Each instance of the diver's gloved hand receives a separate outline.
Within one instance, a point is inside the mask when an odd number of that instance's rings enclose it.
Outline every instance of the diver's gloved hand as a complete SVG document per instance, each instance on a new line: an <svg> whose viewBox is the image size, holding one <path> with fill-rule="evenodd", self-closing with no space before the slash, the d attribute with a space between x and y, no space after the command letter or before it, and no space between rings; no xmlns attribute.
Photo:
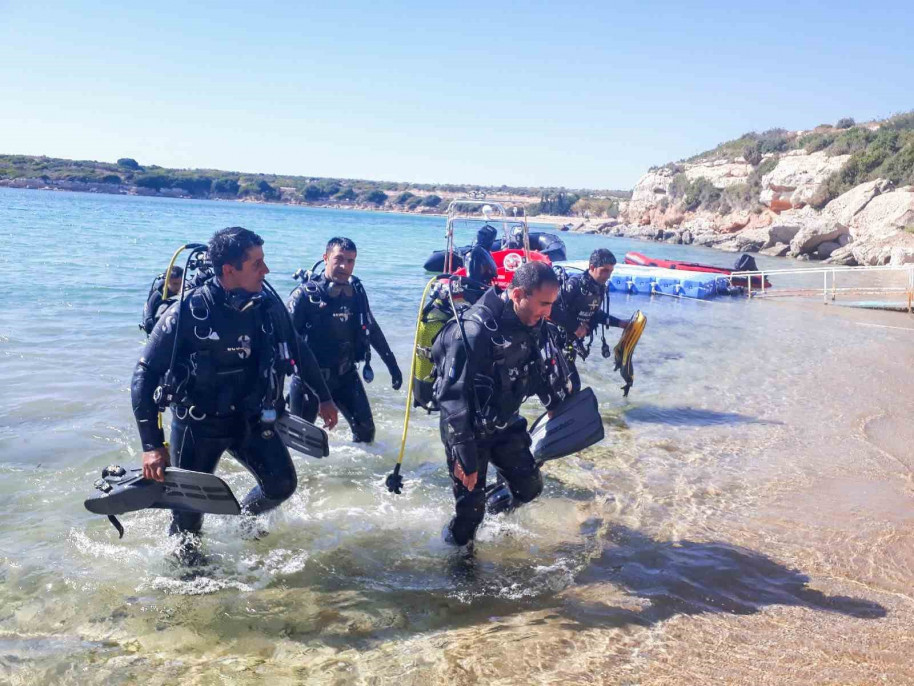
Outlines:
<svg viewBox="0 0 914 686"><path fill-rule="evenodd" d="M391 382L393 390L398 390L401 388L403 380L402 373L395 361L392 365L388 366L388 368L391 378Z"/></svg>
<svg viewBox="0 0 914 686"><path fill-rule="evenodd" d="M328 430L332 430L338 422L338 410L335 404L332 400L328 400L319 404L318 410L318 414L321 418L325 426Z"/></svg>
<svg viewBox="0 0 914 686"><path fill-rule="evenodd" d="M160 482L164 482L164 476L165 468L170 466L170 457L168 447L164 445L148 451L143 452L142 468L143 478Z"/></svg>

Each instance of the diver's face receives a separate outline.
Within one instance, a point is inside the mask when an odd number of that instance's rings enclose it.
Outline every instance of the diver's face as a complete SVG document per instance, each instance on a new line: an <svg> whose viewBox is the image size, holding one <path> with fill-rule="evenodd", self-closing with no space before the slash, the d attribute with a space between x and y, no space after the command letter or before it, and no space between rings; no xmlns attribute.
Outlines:
<svg viewBox="0 0 914 686"><path fill-rule="evenodd" d="M342 284L347 283L354 270L354 267L357 255L357 251L344 251L338 246L334 246L330 252L324 254L325 266L325 271L333 282Z"/></svg>
<svg viewBox="0 0 914 686"><path fill-rule="evenodd" d="M176 294L180 292L183 279L184 278L178 277L168 279L167 290L172 294Z"/></svg>
<svg viewBox="0 0 914 686"><path fill-rule="evenodd" d="M254 246L245 251L245 257L240 270L228 263L223 266L223 280L225 288L229 290L242 289L250 293L258 293L262 291L264 278L270 271L264 260L264 253L261 246Z"/></svg>
<svg viewBox="0 0 914 686"><path fill-rule="evenodd" d="M514 305L515 312L522 323L527 326L534 326L551 313L551 309L558 296L559 288L557 284L545 284L529 294L522 288L515 288L509 291L509 296Z"/></svg>
<svg viewBox="0 0 914 686"><path fill-rule="evenodd" d="M605 265L598 267L591 267L589 270L591 277L596 281L602 285L605 285L612 275L615 265Z"/></svg>

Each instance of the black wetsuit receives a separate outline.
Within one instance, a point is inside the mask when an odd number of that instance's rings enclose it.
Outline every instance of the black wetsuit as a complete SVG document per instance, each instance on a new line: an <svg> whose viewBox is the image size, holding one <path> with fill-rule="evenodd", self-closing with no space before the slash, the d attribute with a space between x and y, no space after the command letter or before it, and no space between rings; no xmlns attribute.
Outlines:
<svg viewBox="0 0 914 686"><path fill-rule="evenodd" d="M544 322L532 327L525 326L515 314L513 306L492 287L463 315L466 344L456 322L449 323L435 341L432 352L437 371L436 393L440 410L440 433L444 444L456 502L456 513L449 526L453 542L461 546L471 540L484 517L486 506L486 474L490 461L507 484L516 505L530 502L541 493L543 486L540 470L532 455L525 420L517 413L526 397L537 394L547 408L560 401L567 391L566 380L555 374L557 351L546 341L546 327L551 325ZM453 474L457 460L466 474L478 472L477 486L470 492Z"/></svg>
<svg viewBox="0 0 914 686"><path fill-rule="evenodd" d="M295 360L304 375L323 397L330 398L313 356L304 343L296 344L281 302L265 293L252 298L257 304L241 310L229 304L235 294L227 294L217 279L212 279L169 308L156 324L133 374L132 401L144 452L163 446L164 434L158 423L158 409L154 395L170 365L179 305L182 311L175 369L177 384L172 410L170 449L172 467L212 473L226 449L253 474L258 483L241 502L244 512L255 515L273 508L292 495L298 482L289 453L276 432L264 432L260 419L261 411L281 391L281 379L293 366L281 351L285 343L294 359L300 349L303 359ZM203 515L174 511L171 531L199 532Z"/></svg>
<svg viewBox="0 0 914 686"><path fill-rule="evenodd" d="M354 441L372 443L376 431L370 405L356 365L370 359L369 345L376 350L388 368L396 389L403 381L395 358L380 328L370 311L366 294L357 281L342 286L330 283L323 274L306 281L292 292L287 304L296 330L307 342L314 354L335 403L351 427ZM290 386L290 410L308 421L314 421L318 411L319 398L305 388L298 377L293 376Z"/></svg>
<svg viewBox="0 0 914 686"><path fill-rule="evenodd" d="M581 325L585 325L590 333L600 325L619 327L625 327L625 322L605 312L601 307L605 298L607 286L599 283L591 277L590 273L585 271L581 274L576 274L566 279L561 288L558 300L553 305L550 320L559 326L564 340L563 350L571 370L572 382L576 393L580 388L580 378L575 366L575 359L580 350L577 345L578 340L575 333Z"/></svg>

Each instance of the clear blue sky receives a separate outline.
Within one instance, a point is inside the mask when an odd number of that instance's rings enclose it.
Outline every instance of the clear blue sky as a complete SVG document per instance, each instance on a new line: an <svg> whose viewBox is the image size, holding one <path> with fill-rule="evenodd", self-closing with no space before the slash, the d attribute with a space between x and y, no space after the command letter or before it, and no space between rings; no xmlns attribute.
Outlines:
<svg viewBox="0 0 914 686"><path fill-rule="evenodd" d="M629 189L648 166L686 157L751 130L807 128L849 115L860 121L914 108L914 17L911 2L736 2L454 3L219 2L70 3L0 0L0 152L112 161L126 155L146 164L390 180Z"/></svg>

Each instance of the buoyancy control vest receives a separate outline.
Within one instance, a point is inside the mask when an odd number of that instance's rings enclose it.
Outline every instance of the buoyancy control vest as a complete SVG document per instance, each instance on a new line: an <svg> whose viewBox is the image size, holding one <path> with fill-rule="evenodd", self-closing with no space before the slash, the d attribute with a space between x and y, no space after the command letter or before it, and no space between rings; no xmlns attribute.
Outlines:
<svg viewBox="0 0 914 686"><path fill-rule="evenodd" d="M477 426L482 433L488 433L505 425L516 413L526 397L543 392L560 400L570 392L569 371L554 338L554 326L544 321L532 328L524 325L505 309L510 306L493 287L487 291L478 302L450 319L443 327L432 346L433 378L433 397L438 398L449 363L447 347L453 346L455 337L464 339L461 344L468 345L467 337L475 338L471 344L487 346L484 369L472 369L472 409L477 415ZM467 334L461 322L473 322L479 334Z"/></svg>
<svg viewBox="0 0 914 686"><path fill-rule="evenodd" d="M347 285L335 284L322 273L318 275L300 271L296 274L301 275L302 283L292 291L288 309L299 332L311 348L321 367L339 361L371 364L370 331L373 321L366 292L360 280L352 275ZM338 288L345 291L347 286L351 289L351 296L344 292L335 297L331 297L331 289Z"/></svg>
<svg viewBox="0 0 914 686"><path fill-rule="evenodd" d="M178 384L173 397L176 416L182 420L189 412L196 419L202 416L228 416L237 413L252 415L275 409L281 395L282 379L291 369L293 359L288 326L281 310L282 304L267 293L253 295L239 310L227 302L233 296L218 285L210 281L191 292L183 304L185 308L178 345L185 353L176 370Z"/></svg>

